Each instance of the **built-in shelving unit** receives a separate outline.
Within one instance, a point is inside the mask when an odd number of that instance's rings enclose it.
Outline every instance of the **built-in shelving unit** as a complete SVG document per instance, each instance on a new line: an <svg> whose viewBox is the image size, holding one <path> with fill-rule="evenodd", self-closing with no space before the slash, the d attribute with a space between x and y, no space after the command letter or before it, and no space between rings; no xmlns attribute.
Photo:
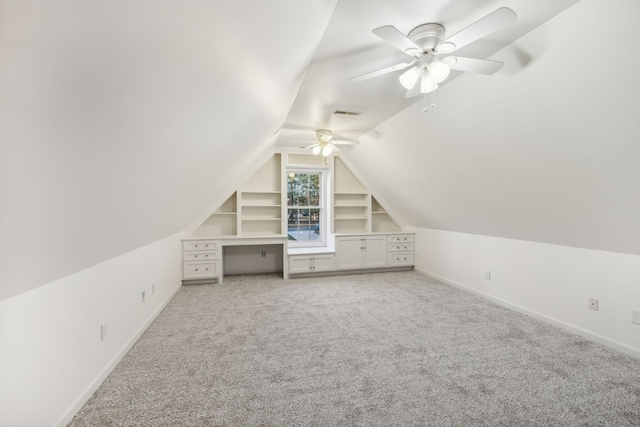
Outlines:
<svg viewBox="0 0 640 427"><path fill-rule="evenodd" d="M237 235L237 192L234 192L216 211L212 213L208 219L194 232L194 235L205 235L228 236L233 236Z"/></svg>
<svg viewBox="0 0 640 427"><path fill-rule="evenodd" d="M286 235L286 193L282 185L286 182L286 165L315 166L323 165L326 161L324 157L304 154L284 154L276 153L268 160L235 192L226 199L193 234L197 236L246 237L265 237ZM331 178L331 207L330 211L332 232L336 234L350 234L396 232L402 230L382 205L356 177L339 156L332 159Z"/></svg>
<svg viewBox="0 0 640 427"><path fill-rule="evenodd" d="M372 222L372 232L379 232L400 231L401 228L393 219L380 203L374 198L376 197L371 196Z"/></svg>
<svg viewBox="0 0 640 427"><path fill-rule="evenodd" d="M369 231L370 227L369 216L370 218L370 197L367 190L355 177L339 157L334 158L334 170L333 202L332 206L333 212L333 233L360 233Z"/></svg>
<svg viewBox="0 0 640 427"><path fill-rule="evenodd" d="M247 181L240 192L239 203L240 208L239 233L243 237L258 236L281 235L283 230L282 203L282 178L284 173L280 154L275 154Z"/></svg>

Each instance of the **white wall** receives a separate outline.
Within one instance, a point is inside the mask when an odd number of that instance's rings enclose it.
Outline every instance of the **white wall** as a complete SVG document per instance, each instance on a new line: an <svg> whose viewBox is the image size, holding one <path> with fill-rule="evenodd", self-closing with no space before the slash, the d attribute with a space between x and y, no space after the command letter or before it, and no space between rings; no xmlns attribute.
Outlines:
<svg viewBox="0 0 640 427"><path fill-rule="evenodd" d="M582 0L491 57L506 63L503 69L491 76L466 73L435 92L437 107L423 114L424 99L378 126L380 138L364 135L358 145L343 153L368 180L372 188L403 216L402 222L422 227L640 255L640 145L637 140L640 133L640 88L636 71L640 68L639 27L640 2L636 0L617 0L612 2ZM623 58L605 79L602 66L614 58Z"/></svg>
<svg viewBox="0 0 640 427"><path fill-rule="evenodd" d="M65 425L92 393L179 288L181 281L181 250L180 235L174 235L51 283L0 302L0 426L34 426ZM101 341L100 324L108 321L106 341ZM141 294L144 289L147 299L142 303ZM152 284L157 285L152 296Z"/></svg>
<svg viewBox="0 0 640 427"><path fill-rule="evenodd" d="M291 0L253 1L93 1L60 0L54 1L0 1L0 255L0 301L33 289L181 231L268 149L287 115L337 0L303 2Z"/></svg>
<svg viewBox="0 0 640 427"><path fill-rule="evenodd" d="M421 228L416 228L416 269L455 285L463 287L512 308L546 320L640 358L640 326L630 322L630 310L634 308L640 310L640 256L518 240ZM588 298L598 298L600 310L594 311L588 309ZM491 270L491 280L485 279L485 270Z"/></svg>

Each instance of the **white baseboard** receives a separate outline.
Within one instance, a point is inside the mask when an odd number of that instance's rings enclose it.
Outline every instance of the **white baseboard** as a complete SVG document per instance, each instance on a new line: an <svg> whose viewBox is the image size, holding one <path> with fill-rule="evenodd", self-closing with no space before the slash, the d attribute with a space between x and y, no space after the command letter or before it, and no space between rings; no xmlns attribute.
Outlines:
<svg viewBox="0 0 640 427"><path fill-rule="evenodd" d="M74 402L61 416L53 425L62 427L67 425L84 405L121 360L133 346L159 314L171 300L181 287L181 282L171 292L167 298L154 310L148 318L132 337L129 341L125 343L122 347L111 360Z"/></svg>
<svg viewBox="0 0 640 427"><path fill-rule="evenodd" d="M416 271L434 279L487 299L509 309L525 314L537 319L561 328L567 331L581 336L587 339L607 346L634 357L640 359L640 349L632 347L627 345L565 322L532 310L522 306L477 290L468 286L419 268L415 268Z"/></svg>

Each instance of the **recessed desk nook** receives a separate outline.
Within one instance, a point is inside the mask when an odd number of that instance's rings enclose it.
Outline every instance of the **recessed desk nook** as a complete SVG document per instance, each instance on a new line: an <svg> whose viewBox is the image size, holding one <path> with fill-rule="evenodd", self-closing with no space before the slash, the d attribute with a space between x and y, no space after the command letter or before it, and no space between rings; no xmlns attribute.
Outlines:
<svg viewBox="0 0 640 427"><path fill-rule="evenodd" d="M215 280L222 284L224 275L264 273L281 273L284 280L288 279L287 235L282 236L256 237L240 237L220 238L196 237L183 239L183 283L210 283Z"/></svg>

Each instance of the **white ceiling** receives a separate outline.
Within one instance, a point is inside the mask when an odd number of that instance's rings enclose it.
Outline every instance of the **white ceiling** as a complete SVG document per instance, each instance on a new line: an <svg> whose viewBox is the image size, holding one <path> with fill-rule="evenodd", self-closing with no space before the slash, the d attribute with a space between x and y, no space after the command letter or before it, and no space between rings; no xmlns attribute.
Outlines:
<svg viewBox="0 0 640 427"><path fill-rule="evenodd" d="M386 25L392 25L405 34L420 24L429 23L439 23L444 25L447 38L501 7L511 8L518 16L517 21L482 39L454 52L458 56L485 59L558 14L579 0L546 1L498 0L467 0L463 1L437 0L407 0L400 2L391 2L387 0L351 0L338 2L298 94L276 143L280 145L300 145L291 142L308 139L314 135L308 130L328 128L348 137L355 138L378 125L422 98L405 98L405 91L398 81L399 71L358 83L353 83L348 79L376 70L407 61L409 57L373 34L372 29ZM332 115L336 109L363 113L357 120ZM529 59L515 52L504 60L523 66ZM462 73L454 71L444 84L450 83Z"/></svg>
<svg viewBox="0 0 640 427"><path fill-rule="evenodd" d="M631 42L640 38L635 19L640 13L638 0L616 0L615 6L596 0L572 1L407 0L402 2L375 0L254 1L190 0L175 2L93 0L20 1L0 0L0 301L182 231L212 205L222 202L246 173L277 144L296 136L279 129L285 124L342 131L357 129L362 144L343 151L389 208L411 225L640 254L629 235L640 235L638 183L638 87L634 73L640 63L640 52ZM393 25L405 32L424 22L440 22L452 34L501 6L511 7L520 17L511 27L455 53L466 56L504 60L507 65L494 76L463 74L437 91L439 108L424 115L415 100L406 100L395 74L353 85L346 79L405 59L403 55L370 33L376 26ZM603 56L626 63L609 82L586 61ZM358 121L339 121L330 116L336 106L364 112ZM603 222L612 228L593 232Z"/></svg>

